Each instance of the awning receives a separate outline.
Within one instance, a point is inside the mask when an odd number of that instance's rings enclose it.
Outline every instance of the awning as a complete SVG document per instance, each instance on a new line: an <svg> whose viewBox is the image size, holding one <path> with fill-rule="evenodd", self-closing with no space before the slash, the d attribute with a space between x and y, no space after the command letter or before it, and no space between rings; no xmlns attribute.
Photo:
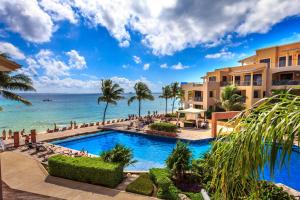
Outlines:
<svg viewBox="0 0 300 200"><path fill-rule="evenodd" d="M183 113L188 114L186 113L195 114L200 114L206 112L205 110L192 108L187 108L189 109L180 110L176 111L179 113Z"/></svg>

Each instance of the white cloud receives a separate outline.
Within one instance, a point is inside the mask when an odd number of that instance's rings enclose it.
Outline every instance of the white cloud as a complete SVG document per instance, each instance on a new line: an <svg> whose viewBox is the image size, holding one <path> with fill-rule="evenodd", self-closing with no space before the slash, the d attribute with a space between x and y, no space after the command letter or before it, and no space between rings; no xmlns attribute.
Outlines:
<svg viewBox="0 0 300 200"><path fill-rule="evenodd" d="M140 57L134 55L133 58L133 59L136 64L140 64L142 62Z"/></svg>
<svg viewBox="0 0 300 200"><path fill-rule="evenodd" d="M71 67L77 69L83 69L87 67L86 64L86 62L84 57L80 55L79 54L76 50L72 50L66 53L69 57L69 61L68 62Z"/></svg>
<svg viewBox="0 0 300 200"><path fill-rule="evenodd" d="M26 0L22 1L18 0L1 0L0 7L0 21L6 24L7 28L11 31L18 33L25 39L29 41L38 43L50 41L54 27L51 17L40 8L36 0Z"/></svg>
<svg viewBox="0 0 300 200"><path fill-rule="evenodd" d="M20 60L25 59L25 57L24 53L12 44L7 42L0 42L0 51L1 53L5 53L9 56L15 59L19 59Z"/></svg>
<svg viewBox="0 0 300 200"><path fill-rule="evenodd" d="M136 83L141 81L142 82L146 83L152 91L160 91L161 87L161 84L155 84L149 80L147 78L143 77L140 78L135 80L131 80L125 77L122 77L114 76L110 78L113 82L117 83L121 86L120 87L124 88L124 91L127 92L134 92L134 86Z"/></svg>
<svg viewBox="0 0 300 200"><path fill-rule="evenodd" d="M75 13L72 8L68 1L62 0L41 0L39 3L40 6L50 15L52 19L56 21L67 20L71 23L75 24L77 21Z"/></svg>
<svg viewBox="0 0 300 200"><path fill-rule="evenodd" d="M149 70L150 66L150 65L151 64L147 63L143 65L143 70L146 70L144 71Z"/></svg>
<svg viewBox="0 0 300 200"><path fill-rule="evenodd" d="M226 50L227 49L223 49L219 52L211 54L207 54L205 57L205 58L210 59L221 59L219 58L229 59L235 57L236 54Z"/></svg>
<svg viewBox="0 0 300 200"><path fill-rule="evenodd" d="M190 68L191 67L187 66L184 65L180 62L179 62L176 64L171 66L172 69L177 70L182 70Z"/></svg>
<svg viewBox="0 0 300 200"><path fill-rule="evenodd" d="M169 66L165 63L163 64L162 65L161 63L160 68L167 69L168 67Z"/></svg>

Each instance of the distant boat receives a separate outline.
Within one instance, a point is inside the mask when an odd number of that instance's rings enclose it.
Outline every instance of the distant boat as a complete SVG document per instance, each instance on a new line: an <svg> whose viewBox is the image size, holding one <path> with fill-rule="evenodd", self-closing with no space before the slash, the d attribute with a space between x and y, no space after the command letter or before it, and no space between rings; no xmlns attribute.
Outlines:
<svg viewBox="0 0 300 200"><path fill-rule="evenodd" d="M51 102L53 100L51 99L44 99L41 101L46 102Z"/></svg>

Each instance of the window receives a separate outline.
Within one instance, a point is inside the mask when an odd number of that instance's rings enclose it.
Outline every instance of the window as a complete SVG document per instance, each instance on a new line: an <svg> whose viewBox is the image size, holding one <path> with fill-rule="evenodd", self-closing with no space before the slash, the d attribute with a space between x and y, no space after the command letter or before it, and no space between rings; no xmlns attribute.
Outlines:
<svg viewBox="0 0 300 200"><path fill-rule="evenodd" d="M300 65L300 54L298 54L298 65Z"/></svg>
<svg viewBox="0 0 300 200"><path fill-rule="evenodd" d="M253 77L253 85L258 86L262 85L262 74L254 74Z"/></svg>
<svg viewBox="0 0 300 200"><path fill-rule="evenodd" d="M216 80L216 76L213 76L209 77L209 82L215 82Z"/></svg>
<svg viewBox="0 0 300 200"><path fill-rule="evenodd" d="M195 105L195 108L198 109L203 109L203 105Z"/></svg>
<svg viewBox="0 0 300 200"><path fill-rule="evenodd" d="M266 97L266 91L263 91L263 97Z"/></svg>
<svg viewBox="0 0 300 200"><path fill-rule="evenodd" d="M292 55L291 55L289 56L288 57L288 66L292 66Z"/></svg>
<svg viewBox="0 0 300 200"><path fill-rule="evenodd" d="M223 76L222 79L223 82L227 82L227 76Z"/></svg>
<svg viewBox="0 0 300 200"><path fill-rule="evenodd" d="M244 85L247 86L251 85L251 75L245 75L244 78Z"/></svg>
<svg viewBox="0 0 300 200"><path fill-rule="evenodd" d="M254 98L260 98L260 91L258 90L254 90Z"/></svg>
<svg viewBox="0 0 300 200"><path fill-rule="evenodd" d="M279 57L279 67L285 67L286 65L286 57Z"/></svg>
<svg viewBox="0 0 300 200"><path fill-rule="evenodd" d="M270 58L266 58L268 59L262 59L258 62L263 63L267 63L267 66L270 67Z"/></svg>
<svg viewBox="0 0 300 200"><path fill-rule="evenodd" d="M213 91L209 91L209 96L210 98L214 97L214 92Z"/></svg>
<svg viewBox="0 0 300 200"><path fill-rule="evenodd" d="M240 85L240 80L241 80L240 76L236 76L234 77L235 81L235 85Z"/></svg>

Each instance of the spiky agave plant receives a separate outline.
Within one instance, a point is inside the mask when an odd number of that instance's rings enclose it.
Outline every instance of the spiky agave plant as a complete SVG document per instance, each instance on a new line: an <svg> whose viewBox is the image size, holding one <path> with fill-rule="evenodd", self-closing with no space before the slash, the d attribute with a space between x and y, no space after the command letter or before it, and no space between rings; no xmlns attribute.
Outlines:
<svg viewBox="0 0 300 200"><path fill-rule="evenodd" d="M233 130L229 135L220 137L214 142L211 157L213 165L213 176L211 185L215 190L214 196L218 199L236 199L247 196L251 192L255 192L258 183L257 181L265 166L269 165L271 175L274 174L275 163L279 162L281 167L285 163L286 159L290 157L295 139L300 136L300 97L289 93L282 93L263 99L251 108L240 113L234 120L237 124Z"/></svg>

